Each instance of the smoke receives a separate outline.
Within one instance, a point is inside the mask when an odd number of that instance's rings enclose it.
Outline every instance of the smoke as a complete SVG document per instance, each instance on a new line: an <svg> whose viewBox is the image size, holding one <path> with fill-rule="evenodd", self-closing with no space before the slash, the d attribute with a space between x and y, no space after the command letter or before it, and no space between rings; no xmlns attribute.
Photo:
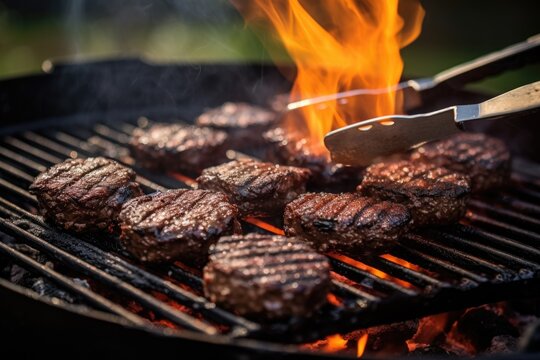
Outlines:
<svg viewBox="0 0 540 360"><path fill-rule="evenodd" d="M81 57L81 46L82 32L81 28L83 17L83 13L85 0L72 0L67 3L67 8L66 25L66 29L69 35L71 51L73 58L78 59Z"/></svg>

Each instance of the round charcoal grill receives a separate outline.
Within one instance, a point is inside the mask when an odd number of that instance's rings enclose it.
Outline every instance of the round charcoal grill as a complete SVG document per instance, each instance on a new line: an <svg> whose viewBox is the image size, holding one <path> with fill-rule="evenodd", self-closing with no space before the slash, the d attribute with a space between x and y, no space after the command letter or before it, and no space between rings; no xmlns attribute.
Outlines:
<svg viewBox="0 0 540 360"><path fill-rule="evenodd" d="M129 155L127 144L131 131L137 126L146 126L152 121L189 121L206 108L220 105L226 101L241 101L264 105L274 95L286 91L290 85L273 67L240 65L152 65L136 60L106 62L67 64L54 67L50 73L0 82L0 113L4 121L0 133L0 264L12 263L50 286L49 296L38 296L35 281L30 290L0 277L0 317L3 330L9 329L9 338L22 339L33 345L22 348L14 342L8 342L20 353L42 354L58 346L65 351L106 354L116 350L128 355L180 353L194 353L222 358L271 357L296 358L333 355L307 352L293 343L312 341L333 333L350 331L362 327L404 320L450 310L515 298L539 296L540 292L540 221L540 157L534 135L539 125L534 119L524 119L517 128L513 123L478 124L476 129L506 137L516 157L510 186L501 192L474 199L462 223L448 227L437 227L406 236L390 254L370 259L354 259L337 254L331 254L334 289L327 305L309 320L292 319L280 324L264 324L242 318L215 306L202 297L200 273L181 264L144 267L129 258L113 238L68 234L45 223L36 213L36 201L26 190L38 173L68 157L108 156L134 168L145 192L190 186L190 179L184 174L173 173L160 175L138 168ZM446 89L444 95L432 100L428 110L450 105L477 102L483 95ZM242 224L246 233L279 230L279 219L248 219ZM228 155L234 158L246 156L232 151Z"/></svg>

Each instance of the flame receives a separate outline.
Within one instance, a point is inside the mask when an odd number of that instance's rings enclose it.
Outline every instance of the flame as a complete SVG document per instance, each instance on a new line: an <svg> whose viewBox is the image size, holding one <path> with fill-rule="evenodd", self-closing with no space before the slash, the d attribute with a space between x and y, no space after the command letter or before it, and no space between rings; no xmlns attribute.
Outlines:
<svg viewBox="0 0 540 360"><path fill-rule="evenodd" d="M247 21L257 29L270 29L271 35L279 40L296 65L297 71L290 99L304 99L332 94L358 88L369 89L392 88L399 82L403 68L400 49L412 42L420 33L424 12L418 0L329 0L321 1L295 0L232 0ZM322 144L323 137L330 130L367 118L401 112L401 105L394 90L370 96L350 98L347 107L339 106L339 101L333 100L325 102L323 106L309 106L301 109L300 123L295 118L284 126L294 126L294 130L307 131L314 143ZM268 31L261 32L261 38L275 60L279 61L282 54L274 45L268 42Z"/></svg>
<svg viewBox="0 0 540 360"><path fill-rule="evenodd" d="M348 340L344 339L341 335L337 334L329 336L326 339L327 341L324 347L323 346L323 351L332 352L334 352L346 349Z"/></svg>
<svg viewBox="0 0 540 360"><path fill-rule="evenodd" d="M363 355L367 344L368 336L369 336L368 333L364 333L358 340L357 345L357 358L361 358Z"/></svg>

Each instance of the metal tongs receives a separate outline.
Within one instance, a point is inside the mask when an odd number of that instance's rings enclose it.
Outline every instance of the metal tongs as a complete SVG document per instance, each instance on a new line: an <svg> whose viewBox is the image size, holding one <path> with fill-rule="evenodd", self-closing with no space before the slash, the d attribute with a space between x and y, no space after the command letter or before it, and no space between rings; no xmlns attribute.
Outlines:
<svg viewBox="0 0 540 360"><path fill-rule="evenodd" d="M332 160L338 163L363 166L369 165L376 159L419 146L429 141L440 139L460 131L465 122L477 120L515 117L540 110L540 80L513 90L478 104L453 106L430 113L407 116L394 115L375 118L356 123L333 131L326 135L324 141L331 154Z"/></svg>
<svg viewBox="0 0 540 360"><path fill-rule="evenodd" d="M410 116L394 115L367 120L332 131L325 136L325 143L331 154L333 160L338 163L353 165L367 165L377 158L412 148L428 141L440 139L461 130L463 122L480 119L488 119L516 115L524 112L537 110L540 102L540 83L535 83L514 90L480 104L455 106L430 113ZM310 106L324 108L324 102L334 102L344 107L355 103L347 98L370 96L391 92L400 92L403 97L404 111L409 112L421 106L430 100L442 96L447 88L456 89L465 85L508 70L540 61L540 33L521 43L516 44L444 71L432 77L403 82L391 88L379 89L357 89L336 94L301 100L288 105L288 111L283 115L292 117L299 115L301 109Z"/></svg>
<svg viewBox="0 0 540 360"><path fill-rule="evenodd" d="M287 109L291 111L307 106L323 106L325 102L336 101L342 106L348 106L347 98L362 96L371 96L391 92L401 92L404 100L404 111L407 113L421 106L430 100L442 95L449 89L459 89L466 85L509 70L517 68L540 61L540 33L529 38L525 41L456 66L442 72L432 77L405 81L393 87L378 89L356 89L339 93L301 100L288 104Z"/></svg>

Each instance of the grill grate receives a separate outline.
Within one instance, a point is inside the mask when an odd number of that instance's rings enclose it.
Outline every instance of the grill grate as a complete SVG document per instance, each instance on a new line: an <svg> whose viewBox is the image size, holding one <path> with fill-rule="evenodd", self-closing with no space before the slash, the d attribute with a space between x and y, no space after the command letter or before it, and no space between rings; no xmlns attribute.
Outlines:
<svg viewBox="0 0 540 360"><path fill-rule="evenodd" d="M0 242L0 253L26 268L52 280L65 289L79 296L95 308L112 313L138 325L155 326L146 319L129 311L117 300L118 293L125 300L134 302L180 329L232 337L270 338L286 342L308 341L331 333L347 331L361 327L408 319L443 311L521 296L533 296L539 292L540 256L537 244L540 240L540 178L530 174L521 167L516 168L509 187L503 192L472 200L466 216L461 223L453 226L428 229L406 236L390 254L370 259L354 259L338 254L328 254L332 264L334 288L328 304L311 319L301 322L294 319L284 324L260 324L237 316L217 307L202 297L202 283L199 272L180 264L144 267L132 261L117 245L116 239L66 234L44 222L36 213L37 200L26 190L38 173L68 157L108 156L134 168L139 175L137 179L146 192L175 188L189 187L189 178L182 174L157 175L138 168L129 155L127 144L131 132L137 125L148 125L148 119L139 120L28 131L4 137L0 141L0 231L48 255L71 270L83 274L99 285L99 290L81 287L69 277L36 262L7 244ZM262 232L256 221L244 220L244 230ZM110 297L104 288L117 294ZM230 152L231 158L243 155Z"/></svg>

